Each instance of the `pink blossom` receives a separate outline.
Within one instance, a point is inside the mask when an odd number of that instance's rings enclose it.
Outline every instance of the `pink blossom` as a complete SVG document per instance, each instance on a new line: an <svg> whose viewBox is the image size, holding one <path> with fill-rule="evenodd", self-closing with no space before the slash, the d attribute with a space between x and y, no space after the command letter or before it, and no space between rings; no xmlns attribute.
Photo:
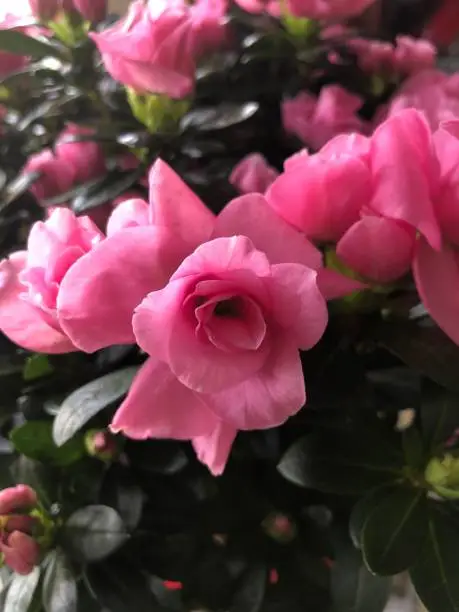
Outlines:
<svg viewBox="0 0 459 612"><path fill-rule="evenodd" d="M27 575L31 573L36 565L38 565L40 558L40 548L37 542L29 535L20 531L13 531L12 533L4 535L0 542L0 551L3 555L4 561L15 573L22 575Z"/></svg>
<svg viewBox="0 0 459 612"><path fill-rule="evenodd" d="M19 511L31 509L33 507L37 504L37 496L35 491L29 486L20 484L14 487L7 488L0 491L0 515L8 515L15 511Z"/></svg>
<svg viewBox="0 0 459 612"><path fill-rule="evenodd" d="M416 74L405 81L395 94L389 103L386 114L382 118L397 115L402 109L413 108L423 112L432 130L436 130L443 121L459 118L459 75L448 75L438 70L428 70Z"/></svg>
<svg viewBox="0 0 459 612"><path fill-rule="evenodd" d="M157 161L150 174L150 212L145 226L144 206L138 203L143 215L138 223L138 208L133 210L134 227L119 228L97 247L74 264L62 282L58 298L59 321L76 346L89 352L111 344L137 341L151 356L141 370L112 424L112 429L133 438L164 437L191 439L199 458L216 474L223 470L237 430L273 426L300 409L304 401L304 386L297 349L311 347L321 337L327 317L323 293L330 297L354 290L357 284L323 270L321 253L300 234L272 212L261 194L248 194L230 202L216 219L195 195L163 161Z"/></svg>
<svg viewBox="0 0 459 612"><path fill-rule="evenodd" d="M236 0L237 4L244 10L249 13L256 14L266 13L272 16L277 18L281 16L281 4L279 0Z"/></svg>
<svg viewBox="0 0 459 612"><path fill-rule="evenodd" d="M109 236L122 229L130 227L145 226L150 224L150 208L147 202L139 198L128 198L121 202L115 207L108 220L107 227L107 235Z"/></svg>
<svg viewBox="0 0 459 612"><path fill-rule="evenodd" d="M371 5L376 0L287 0L288 11L295 16L321 20L340 20L345 19L359 15Z"/></svg>
<svg viewBox="0 0 459 612"><path fill-rule="evenodd" d="M78 259L102 241L103 236L88 217L77 218L70 210L63 208L56 208L45 222L38 222L33 225L28 240L27 251L18 251L0 263L0 330L17 344L29 350L50 353L62 353L74 350L74 346L63 331L59 322L56 306L61 283L72 266Z"/></svg>
<svg viewBox="0 0 459 612"><path fill-rule="evenodd" d="M40 21L47 21L51 20L55 16L58 11L60 7L60 0L29 0L29 5L32 13L34 17Z"/></svg>
<svg viewBox="0 0 459 612"><path fill-rule="evenodd" d="M358 132L365 133L368 129L366 123L358 117L357 112L363 103L362 99L337 85L330 85L323 88L317 98L304 91L299 93L296 97L283 102L281 108L283 125L285 130L295 135L306 144L314 149L318 149L337 134L345 132Z"/></svg>
<svg viewBox="0 0 459 612"><path fill-rule="evenodd" d="M226 27L224 21L224 4L215 0L201 0L192 6L178 0L169 4L165 1L151 2L148 6L141 0L132 3L126 16L112 27L100 33L91 34L101 53L106 68L114 79L142 93L149 92L167 95L172 98L180 98L189 94L193 89L196 64L201 55L215 49L222 44L226 36Z"/></svg>
<svg viewBox="0 0 459 612"><path fill-rule="evenodd" d="M279 173L267 163L266 159L260 153L252 153L243 158L234 168L230 176L229 182L234 186L242 193L264 193L267 189L277 177Z"/></svg>
<svg viewBox="0 0 459 612"><path fill-rule="evenodd" d="M96 23L102 21L106 17L107 11L107 0L73 0L73 4L75 9L79 12L84 19Z"/></svg>

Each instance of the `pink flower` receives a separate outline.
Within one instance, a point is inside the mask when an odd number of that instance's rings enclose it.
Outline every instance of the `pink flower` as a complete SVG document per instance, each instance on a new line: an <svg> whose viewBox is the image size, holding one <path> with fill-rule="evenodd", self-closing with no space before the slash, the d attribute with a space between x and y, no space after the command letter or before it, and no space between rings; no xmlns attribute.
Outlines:
<svg viewBox="0 0 459 612"><path fill-rule="evenodd" d="M336 84L323 87L318 98L317 98L304 91L299 93L296 97L283 102L281 108L283 125L285 130L295 135L306 144L314 149L318 149L337 134L344 132L367 132L367 124L356 115L363 102L359 97L348 92Z"/></svg>
<svg viewBox="0 0 459 612"><path fill-rule="evenodd" d="M55 16L58 11L60 7L60 0L29 0L29 5L32 13L34 17L40 21L44 21L45 22L51 20Z"/></svg>
<svg viewBox="0 0 459 612"><path fill-rule="evenodd" d="M59 195L69 190L75 185L86 182L103 175L106 170L106 163L102 148L98 143L90 141L77 141L73 139L81 134L86 136L89 132L76 126L69 126L56 141L54 154L50 149L46 149L37 154L31 156L23 169L23 173L40 172L40 177L33 184L30 189L39 202Z"/></svg>
<svg viewBox="0 0 459 612"><path fill-rule="evenodd" d="M147 202L139 198L128 198L123 201L118 203L111 214L107 224L107 235L110 236L116 232L131 227L145 226L150 224L150 208Z"/></svg>
<svg viewBox="0 0 459 612"><path fill-rule="evenodd" d="M288 11L295 16L321 20L338 20L345 19L359 15L371 5L376 0L287 0Z"/></svg>
<svg viewBox="0 0 459 612"><path fill-rule="evenodd" d="M256 14L260 14L265 12L277 18L281 16L281 6L279 0L236 0L237 4L244 10L249 13Z"/></svg>
<svg viewBox="0 0 459 612"><path fill-rule="evenodd" d="M99 48L106 68L114 79L142 93L148 92L167 95L172 98L180 98L189 94L193 88L197 61L202 54L210 51L221 45L226 35L226 28L222 14L223 5L215 0L200 0L197 4L190 6L180 0L168 4L166 1L152 2L147 6L140 0L131 3L127 16L112 27L100 33L91 35Z"/></svg>
<svg viewBox="0 0 459 612"><path fill-rule="evenodd" d="M37 496L34 490L25 485L18 485L14 487L8 488L0 492L0 552L3 556L6 564L14 571L19 574L26 575L30 573L39 561L40 551L38 544L30 535L35 524L35 519L23 513L30 511L37 503Z"/></svg>
<svg viewBox="0 0 459 612"><path fill-rule="evenodd" d="M103 236L88 217L77 218L70 210L63 208L56 208L45 222L38 222L34 224L29 235L27 251L18 251L0 263L0 330L17 344L29 350L50 353L62 353L74 350L74 346L63 331L59 322L56 306L61 283L72 266L78 259L103 240Z"/></svg>
<svg viewBox="0 0 459 612"><path fill-rule="evenodd" d="M113 344L137 341L151 356L139 373L127 398L115 416L111 428L133 438L166 437L192 440L199 458L216 474L223 470L237 430L274 426L301 408L304 401L304 386L297 349L311 347L323 333L327 316L321 291L329 297L356 289L356 284L322 270L322 255L299 233L274 215L261 194L251 194L232 200L216 219L167 165L158 160L150 173L150 207L147 226L144 218L133 227L117 230L95 249L76 262L62 282L58 300L59 321L74 343L83 350L92 351Z"/></svg>
<svg viewBox="0 0 459 612"><path fill-rule="evenodd" d="M406 80L398 90L389 103L386 116L390 117L397 114L403 109L414 108L423 112L432 130L437 129L443 121L459 118L459 75L449 75L437 70L429 70L418 73Z"/></svg>
<svg viewBox="0 0 459 612"><path fill-rule="evenodd" d="M275 169L270 166L262 155L258 153L252 153L243 158L233 169L228 181L242 193L249 193L253 192L260 193L264 193L267 189L277 177L279 173Z"/></svg>
<svg viewBox="0 0 459 612"><path fill-rule="evenodd" d="M84 19L89 21L95 23L102 21L106 17L107 11L107 0L73 0L73 4L75 8L81 15Z"/></svg>

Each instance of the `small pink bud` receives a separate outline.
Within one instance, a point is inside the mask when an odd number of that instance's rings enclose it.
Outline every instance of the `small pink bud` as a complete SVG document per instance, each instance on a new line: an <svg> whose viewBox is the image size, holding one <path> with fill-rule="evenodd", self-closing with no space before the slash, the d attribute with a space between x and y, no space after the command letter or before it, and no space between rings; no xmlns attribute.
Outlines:
<svg viewBox="0 0 459 612"><path fill-rule="evenodd" d="M29 0L30 8L34 17L43 22L51 21L54 18L60 7L60 0Z"/></svg>
<svg viewBox="0 0 459 612"><path fill-rule="evenodd" d="M266 534L279 543L287 543L292 541L296 537L297 531L296 526L286 515L278 513L273 513L266 518L263 523L262 526Z"/></svg>
<svg viewBox="0 0 459 612"><path fill-rule="evenodd" d="M95 23L102 21L106 17L107 11L107 0L73 0L74 7L75 7L85 20Z"/></svg>
<svg viewBox="0 0 459 612"><path fill-rule="evenodd" d="M183 586L181 582L178 581L166 580L165 579L164 584L165 588L170 591L175 591L182 590Z"/></svg>
<svg viewBox="0 0 459 612"><path fill-rule="evenodd" d="M114 458L118 452L118 448L115 437L105 430L91 430L86 433L85 440L85 444L88 454L104 461L108 461Z"/></svg>

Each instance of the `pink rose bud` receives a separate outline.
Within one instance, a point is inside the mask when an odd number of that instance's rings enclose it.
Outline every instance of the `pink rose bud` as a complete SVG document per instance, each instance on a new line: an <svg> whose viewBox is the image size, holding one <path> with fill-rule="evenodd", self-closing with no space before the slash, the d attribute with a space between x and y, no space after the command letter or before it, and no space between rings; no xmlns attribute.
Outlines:
<svg viewBox="0 0 459 612"><path fill-rule="evenodd" d="M29 535L19 531L15 531L10 534L3 534L0 538L0 551L3 556L5 564L9 566L13 571L21 575L26 575L32 572L34 567L38 565L40 558L40 548L37 542Z"/></svg>
<svg viewBox="0 0 459 612"><path fill-rule="evenodd" d="M60 7L60 0L29 0L30 8L34 17L41 21L45 22L53 19Z"/></svg>
<svg viewBox="0 0 459 612"><path fill-rule="evenodd" d="M367 123L358 117L357 112L364 102L361 98L348 92L338 85L331 85L323 87L318 98L306 92L301 92L294 98L284 101L281 106L283 126L286 131L295 135L306 144L314 149L318 149L337 134L345 132L355 132L366 133L368 129Z"/></svg>
<svg viewBox="0 0 459 612"><path fill-rule="evenodd" d="M89 455L105 461L110 461L118 454L118 445L115 437L111 433L106 430L89 430L85 436L85 445Z"/></svg>
<svg viewBox="0 0 459 612"><path fill-rule="evenodd" d="M226 35L226 26L223 13L215 8L218 5L207 0L200 0L191 6L180 0L171 4L162 0L151 2L147 5L141 0L131 3L127 16L112 27L100 33L91 34L101 53L106 68L113 78L139 93L164 94L172 98L181 98L187 96L193 89L195 76L196 64L201 55L217 48L224 42Z"/></svg>
<svg viewBox="0 0 459 612"><path fill-rule="evenodd" d="M104 20L107 14L107 0L73 0L74 6L84 19L93 23L97 23Z"/></svg>
<svg viewBox="0 0 459 612"><path fill-rule="evenodd" d="M228 181L242 193L264 193L277 177L279 174L275 169L270 166L262 155L258 153L254 153L248 155L235 166Z"/></svg>
<svg viewBox="0 0 459 612"><path fill-rule="evenodd" d="M77 260L100 243L103 239L103 235L88 217L76 217L73 212L65 208L56 208L45 222L38 222L33 225L28 238L27 251L16 252L0 263L0 277L3 283L0 293L0 329L15 343L27 349L38 352L59 353L75 350L74 346L62 330L59 322L58 301L60 284L68 271Z"/></svg>
<svg viewBox="0 0 459 612"><path fill-rule="evenodd" d="M27 511L34 507L37 503L37 494L32 488L26 485L16 485L18 486L8 488L0 491L0 515L6 515L16 511Z"/></svg>
<svg viewBox="0 0 459 612"><path fill-rule="evenodd" d="M287 5L289 12L295 16L321 20L339 20L357 16L364 12L367 8L375 2L375 0L287 0Z"/></svg>
<svg viewBox="0 0 459 612"><path fill-rule="evenodd" d="M424 70L433 69L436 63L437 51L435 47L429 40L414 38L410 36L397 36L394 57L395 67L398 72L405 75L410 75Z"/></svg>

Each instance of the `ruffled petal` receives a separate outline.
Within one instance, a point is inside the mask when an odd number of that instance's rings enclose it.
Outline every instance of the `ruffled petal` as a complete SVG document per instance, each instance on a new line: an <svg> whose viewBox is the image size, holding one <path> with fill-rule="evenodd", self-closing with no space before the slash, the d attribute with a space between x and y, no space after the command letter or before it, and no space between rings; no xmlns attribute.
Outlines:
<svg viewBox="0 0 459 612"><path fill-rule="evenodd" d="M115 433L122 433L126 436L133 439L166 438L185 440L200 436L207 436L214 430L215 417L199 396L191 391L180 383L167 365L154 358L149 358L141 369L134 380L128 395L117 411L110 426L111 430Z"/></svg>

